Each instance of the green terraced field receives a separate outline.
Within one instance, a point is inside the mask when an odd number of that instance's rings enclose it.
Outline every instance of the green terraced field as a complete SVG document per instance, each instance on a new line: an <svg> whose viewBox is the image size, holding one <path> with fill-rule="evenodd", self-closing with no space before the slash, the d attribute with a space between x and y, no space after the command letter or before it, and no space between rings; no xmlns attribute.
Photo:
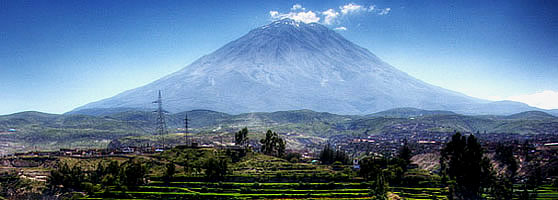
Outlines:
<svg viewBox="0 0 558 200"><path fill-rule="evenodd" d="M394 194L396 194L404 199L416 200L427 199L438 199L443 200L448 199L447 196L448 192L447 189L443 188L421 188L401 187L394 187L390 188Z"/></svg>
<svg viewBox="0 0 558 200"><path fill-rule="evenodd" d="M544 185L539 187L535 190L527 190L527 191L530 195L534 195L536 192L536 196L535 199L540 200L554 200L558 199L558 188L550 186L551 185ZM519 199L518 195L516 194L520 194L524 191L523 190L519 185L515 185L514 188L514 199Z"/></svg>
<svg viewBox="0 0 558 200"><path fill-rule="evenodd" d="M339 173L327 167L301 163L291 163L274 157L258 154L251 154L239 162L231 166L232 174L226 176L222 182L213 182L204 180L202 176L182 174L176 174L171 182L164 182L158 173L150 174L148 185L131 188L118 188L112 185L101 192L94 193L84 199L110 198L115 199L313 199L374 199L368 184L360 178L348 178L344 181L332 181L335 177L330 175ZM155 159L173 159L180 156L180 152L170 151ZM208 152L199 151L200 155Z"/></svg>
<svg viewBox="0 0 558 200"><path fill-rule="evenodd" d="M94 196L85 199L95 199L100 197L109 198L157 199L196 199L200 198L209 199L269 199L302 198L306 199L310 198L343 199L374 199L365 185L358 183L337 183L333 184L325 183L306 183L302 184L296 183L248 183L226 182L222 183L204 182L171 182L170 185L181 185L180 187L174 186L159 186L163 182L154 182L147 186L141 186L130 191L120 191L113 187L109 192L99 193ZM394 187L390 190L404 199L446 199L447 191L443 188L414 188ZM335 187L330 189L296 189L307 184L313 188L328 187ZM257 189L251 188L257 185Z"/></svg>
<svg viewBox="0 0 558 200"><path fill-rule="evenodd" d="M135 188L130 191L121 191L112 186L108 192L100 193L95 194L95 197L90 197L85 199L93 199L101 197L110 198L159 199L196 199L200 198L209 199L278 199L301 198L306 199L310 198L329 199L374 199L366 185L358 182L326 183L253 183L231 182L171 182L166 185L160 181L153 181L148 185ZM415 188L393 187L389 189L404 199L447 199L447 190L443 188Z"/></svg>
<svg viewBox="0 0 558 200"><path fill-rule="evenodd" d="M182 169L168 182L163 181L160 173L153 173L149 174L147 185L127 188L119 188L115 186L110 186L83 199L226 199L375 199L369 184L360 177L352 176L344 177L337 181L337 175L342 171L336 171L331 167L301 163L292 163L274 157L258 154L248 154L245 158L229 166L232 172L221 181L208 181L198 174L188 174ZM397 196L402 199L417 200L435 199L440 200L447 200L448 189L439 187L420 187L389 187L390 196ZM167 151L160 156L142 157L144 159L156 160L162 164L171 161L177 163L184 153L188 153L196 157L201 157L212 152L207 150L187 150L183 151ZM557 189L547 185L537 188L536 192L538 195L536 199L558 199ZM518 194L522 192L519 186L515 186L514 193ZM163 171L159 168L154 168L158 171Z"/></svg>

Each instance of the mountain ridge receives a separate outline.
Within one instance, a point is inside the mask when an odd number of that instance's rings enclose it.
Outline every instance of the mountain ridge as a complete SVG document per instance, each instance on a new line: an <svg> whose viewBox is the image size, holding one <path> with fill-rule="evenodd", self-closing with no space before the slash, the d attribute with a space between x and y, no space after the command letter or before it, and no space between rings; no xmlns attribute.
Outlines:
<svg viewBox="0 0 558 200"><path fill-rule="evenodd" d="M392 108L405 107L413 107L432 110L447 110L464 114L511 114L519 111L538 110L525 104L504 102L492 102L467 96L463 94L426 83L411 76L386 63L369 51L349 41L331 29L316 23L307 24L288 19L284 19L252 30L245 35L202 57L180 70L151 83L75 109L68 113L86 113L98 108L152 108L150 104L158 90L162 90L166 108L173 113L196 109L206 109L235 114L247 112L269 112L287 110L307 109L338 114L368 114Z"/></svg>

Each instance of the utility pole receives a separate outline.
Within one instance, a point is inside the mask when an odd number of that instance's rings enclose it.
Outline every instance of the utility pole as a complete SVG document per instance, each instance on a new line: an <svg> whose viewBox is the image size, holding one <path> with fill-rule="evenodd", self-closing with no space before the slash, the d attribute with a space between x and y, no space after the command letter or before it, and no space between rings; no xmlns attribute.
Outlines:
<svg viewBox="0 0 558 200"><path fill-rule="evenodd" d="M162 105L162 101L161 92L159 89L158 94L158 98L157 100L152 102L152 103L156 103L158 105L158 109L155 111L153 112L157 113L157 130L159 135L162 142L162 147L163 151L165 147L164 136L165 136L167 131L164 115L164 111Z"/></svg>

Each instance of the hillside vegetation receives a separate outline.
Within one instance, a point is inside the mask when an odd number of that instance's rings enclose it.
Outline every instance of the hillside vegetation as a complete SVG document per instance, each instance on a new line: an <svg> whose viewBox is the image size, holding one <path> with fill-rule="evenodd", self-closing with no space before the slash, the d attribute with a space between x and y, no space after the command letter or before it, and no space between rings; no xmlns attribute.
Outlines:
<svg viewBox="0 0 558 200"><path fill-rule="evenodd" d="M330 136L347 134L356 135L372 135L381 134L443 132L450 133L456 131L467 133L478 132L499 133L538 134L555 134L558 129L558 118L543 112L527 112L506 116L474 116L460 115L445 111L430 111L408 108L402 108L365 116L351 115L338 115L329 113L306 110L283 111L267 113L249 113L234 115L206 110L196 110L166 115L166 121L170 133L180 132L179 128L183 127L184 117L188 115L190 132L200 137L212 136L234 132L240 127L247 127L257 133L261 133L270 128L288 136L287 140L312 140L313 137L326 138ZM126 110L122 112L97 116L68 114L64 115L58 115L35 112L26 112L0 116L0 141L4 141L1 152L7 152L33 150L55 150L62 147L104 148L113 140L128 137L137 137L150 136L154 133L156 117L152 112L137 110ZM9 129L15 129L15 132L8 132Z"/></svg>

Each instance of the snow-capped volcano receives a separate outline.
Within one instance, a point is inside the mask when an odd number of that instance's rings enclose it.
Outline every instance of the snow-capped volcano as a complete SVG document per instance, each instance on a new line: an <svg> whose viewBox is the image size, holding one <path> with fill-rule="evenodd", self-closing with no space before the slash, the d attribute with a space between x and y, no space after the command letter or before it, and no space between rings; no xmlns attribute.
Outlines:
<svg viewBox="0 0 558 200"><path fill-rule="evenodd" d="M484 105L491 102L469 97L462 94L431 85L414 78L386 63L369 51L347 40L335 31L316 23L307 24L289 19L283 19L255 29L238 39L229 43L212 53L202 57L179 71L144 86L127 91L110 98L88 104L73 111L77 112L100 108L154 108L150 103L156 98L158 89L162 91L165 108L172 112L177 112L196 109L206 109L230 113L307 109L343 114L368 114L379 111L399 107L413 107L423 109L450 110L465 113L485 113ZM523 104L516 108L530 110ZM503 111L513 113L518 110Z"/></svg>

